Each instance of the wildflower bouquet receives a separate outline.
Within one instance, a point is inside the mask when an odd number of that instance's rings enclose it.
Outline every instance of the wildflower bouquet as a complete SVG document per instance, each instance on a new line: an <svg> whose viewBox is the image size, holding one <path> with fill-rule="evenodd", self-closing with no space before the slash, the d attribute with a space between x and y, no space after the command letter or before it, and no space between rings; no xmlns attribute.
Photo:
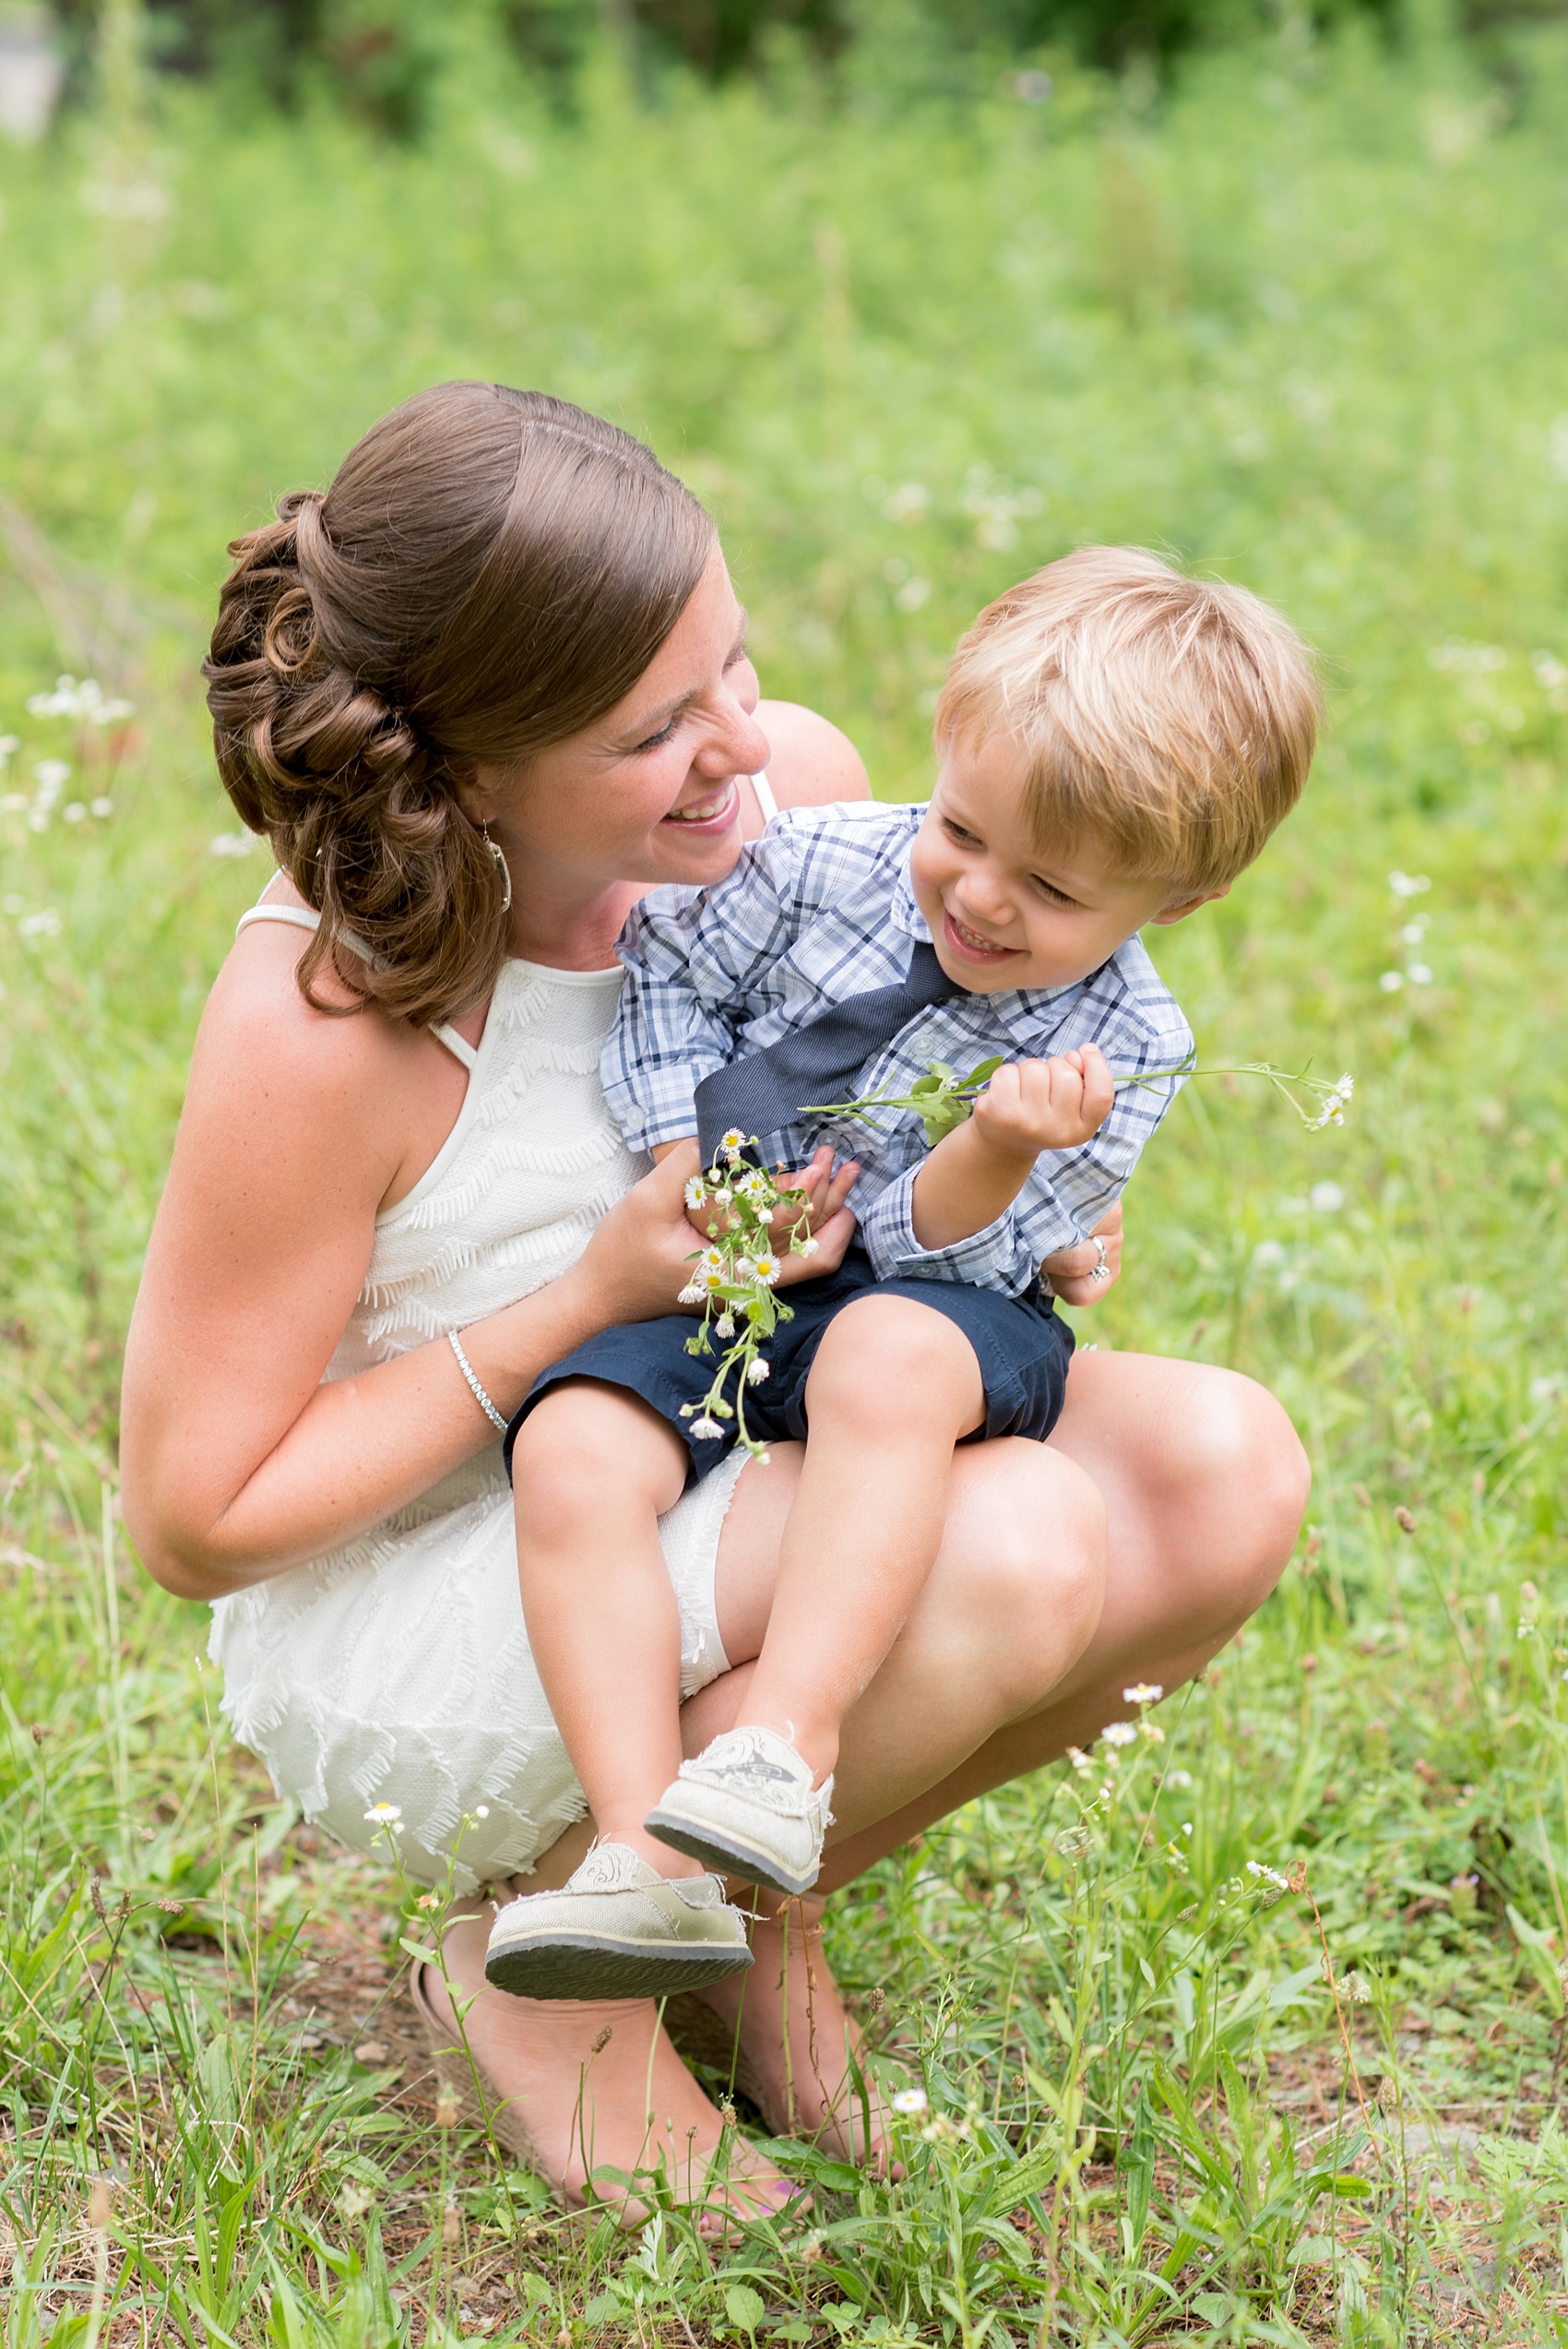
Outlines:
<svg viewBox="0 0 1568 2349"><path fill-rule="evenodd" d="M686 1208L711 1210L707 1229L709 1245L695 1255L694 1273L677 1300L683 1305L703 1305L703 1318L686 1348L695 1356L719 1354L714 1378L701 1404L682 1406L698 1438L719 1437L727 1421L734 1420L737 1438L753 1456L766 1462L766 1449L746 1426L746 1390L766 1380L770 1368L758 1348L792 1312L772 1294L783 1265L778 1250L810 1258L819 1246L810 1232L810 1203L805 1192L784 1187L763 1168L742 1160L750 1138L735 1128L723 1135L713 1164L685 1186ZM734 1373L734 1403L725 1398Z"/></svg>

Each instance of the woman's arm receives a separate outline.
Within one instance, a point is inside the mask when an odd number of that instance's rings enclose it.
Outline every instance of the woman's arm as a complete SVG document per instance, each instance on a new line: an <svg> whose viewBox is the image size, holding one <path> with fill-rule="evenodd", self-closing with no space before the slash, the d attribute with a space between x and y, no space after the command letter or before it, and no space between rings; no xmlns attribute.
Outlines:
<svg viewBox="0 0 1568 2349"><path fill-rule="evenodd" d="M351 1377L319 1384L365 1278L378 1209L410 1186L403 1158L444 1074L441 1046L373 1011L337 1020L309 1009L293 983L298 934L249 932L220 976L202 1023L170 1179L158 1215L126 1351L121 1463L127 1523L148 1571L179 1595L208 1599L274 1575L347 1541L414 1498L493 1438L444 1340ZM542 1368L600 1327L670 1310L693 1246L681 1195L695 1152L673 1154L604 1219L580 1262L555 1282L467 1330L464 1347L498 1409L510 1413Z"/></svg>

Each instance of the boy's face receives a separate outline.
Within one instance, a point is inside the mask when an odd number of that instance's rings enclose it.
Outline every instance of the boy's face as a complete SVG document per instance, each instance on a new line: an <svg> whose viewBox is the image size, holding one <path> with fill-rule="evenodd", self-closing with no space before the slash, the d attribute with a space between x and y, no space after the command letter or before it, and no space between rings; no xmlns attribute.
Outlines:
<svg viewBox="0 0 1568 2349"><path fill-rule="evenodd" d="M976 748L959 739L948 743L930 807L912 848L911 884L944 972L965 989L980 993L1061 987L1083 980L1147 923L1172 923L1208 899L1200 895L1172 905L1168 884L1119 877L1092 839L1060 848L1043 849L1024 820L1027 760L1016 740L998 733Z"/></svg>

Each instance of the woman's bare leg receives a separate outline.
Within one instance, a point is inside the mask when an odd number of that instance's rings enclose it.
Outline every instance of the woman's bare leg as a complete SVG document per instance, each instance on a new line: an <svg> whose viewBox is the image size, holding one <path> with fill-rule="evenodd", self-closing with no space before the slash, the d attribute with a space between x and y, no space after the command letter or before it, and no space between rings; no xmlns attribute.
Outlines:
<svg viewBox="0 0 1568 2349"><path fill-rule="evenodd" d="M842 1882L962 1802L1083 1742L1123 1711L1122 1686L1144 1678L1171 1689L1194 1672L1266 1598L1291 1552L1307 1495L1307 1464L1286 1414L1265 1390L1230 1372L1149 1357L1093 1353L1075 1357L1063 1419L1048 1447L1012 1442L968 1449L955 1457L947 1524L935 1568L892 1655L848 1721L837 1797L845 1830L830 1842L825 1885ZM720 1543L719 1598L720 1634L732 1659L754 1657L760 1645L800 1454L780 1445L770 1467L742 1473ZM815 1969L809 2008L803 1969L789 1969L778 2008L759 1997L742 2014L742 2038L760 2076L781 2069L784 2043L816 2049L820 2119L845 2106L842 2054L847 2020L825 1969ZM533 2006L491 1994L505 2015L486 2060L502 2092L545 2116L574 2100L590 2037ZM702 1690L683 1711L683 1742L694 1752L735 1718L744 1682L737 1672ZM1090 1478L1109 1507L1109 1568L1104 1604L1075 1536L1100 1525ZM579 1825L543 1855L529 1888L565 1881L592 1831ZM680 2140L695 2085L666 2072L659 2058L652 2102ZM811 2081L791 2062L796 2112L809 2129ZM1082 1637L1076 1648L1060 1632L1075 1607Z"/></svg>
<svg viewBox="0 0 1568 2349"><path fill-rule="evenodd" d="M868 1830L854 1828L830 1849L821 1880L824 1890L849 1882L865 1867L963 1803L1063 1755L1069 1744L1090 1746L1106 1723L1125 1715L1124 1686L1153 1681L1170 1693L1194 1675L1269 1596L1293 1550L1311 1485L1307 1458L1281 1405L1255 1382L1224 1369L1134 1354L1092 1353L1074 1359L1063 1414L1047 1447L1075 1460L1093 1479L1109 1508L1109 1559L1105 1602L1097 1630L1072 1667L1017 1717L999 1728L944 1780L920 1790Z"/></svg>
<svg viewBox="0 0 1568 2349"><path fill-rule="evenodd" d="M1033 1474L1053 1454L1073 1459L1093 1480L1107 1502L1109 1554L1105 1601L1095 1633L1063 1671L1032 1651L1020 1659L1020 1678L1044 1666L1036 1691L943 1776L916 1786L923 1759L908 1743L869 1736L871 1776L885 1791L903 1765L906 1796L872 1823L862 1823L860 1739L872 1725L851 1715L846 1733L857 1742L840 1772L845 1832L830 1839L821 1885L840 1885L965 1801L1088 1741L1125 1710L1123 1687L1151 1679L1170 1691L1199 1670L1271 1592L1296 1540L1310 1483L1305 1456L1283 1409L1255 1383L1223 1370L1142 1356L1090 1353L1074 1358L1063 1417L1042 1458L1032 1446L992 1444L957 1456L943 1562L974 1570L969 1606L958 1603L944 1635L953 1641L948 1691L993 1669L1011 1624L1028 1621L1052 1573L1034 1530L1042 1522ZM843 2063L824 2068L815 2118L802 2102L828 2049L842 2049L849 2025L824 1964L813 1963L809 2005L806 1968L789 1969L780 1998L756 1997L742 2007L738 2026L752 2069L765 2083L785 2070L785 2046L811 2045L816 2056L804 2081L793 2060L788 2069L802 2125L829 2134L848 2101ZM731 1556L721 1548L720 1621L730 1654L744 1654L765 1622L772 1517L788 1500L746 1472L736 1495ZM942 1743L955 1733L939 1683L930 1696ZM947 1584L940 1570L927 1588L933 1611ZM867 1707L900 1659L897 1650L866 1699ZM768 2118L784 2127L777 2088Z"/></svg>
<svg viewBox="0 0 1568 2349"><path fill-rule="evenodd" d="M759 1915L753 1930L754 1966L748 1973L709 1985L695 1995L718 2015L738 2059L738 2082L757 2101L772 2134L803 2136L835 2157L878 2164L885 2147L888 2122L874 2080L862 2070L866 2101L856 2091L849 2057L859 2057L860 2028L847 2013L826 1956L823 1940L824 1895L786 1900L764 1890L760 1900L778 1902L772 1914Z"/></svg>
<svg viewBox="0 0 1568 2349"><path fill-rule="evenodd" d="M1099 1621L1103 1593L1106 1513L1093 1483L1072 1461L1032 1441L1011 1439L960 1449L953 1456L947 1510L936 1559L885 1663L844 1720L829 1845L869 1825L948 1775L1002 1724L1031 1711L1076 1662ZM742 1471L721 1537L717 1596L719 1636L731 1660L755 1656L766 1629L781 1537L800 1474L802 1448L778 1445L767 1468ZM749 1663L737 1667L695 1694L683 1709L682 1735L689 1753L750 1713Z"/></svg>

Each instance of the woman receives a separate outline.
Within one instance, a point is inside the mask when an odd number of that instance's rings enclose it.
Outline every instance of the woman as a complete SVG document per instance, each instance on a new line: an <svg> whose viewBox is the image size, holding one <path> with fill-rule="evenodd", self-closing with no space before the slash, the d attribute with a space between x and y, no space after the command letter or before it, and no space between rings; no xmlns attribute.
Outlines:
<svg viewBox="0 0 1568 2349"><path fill-rule="evenodd" d="M327 493L283 499L278 522L237 543L207 670L221 773L245 822L269 835L281 867L213 988L127 1351L122 1466L127 1519L148 1569L172 1592L213 1601L231 1721L308 1815L364 1847L390 1805L410 1873L457 1886L562 1883L592 1836L527 1653L496 1431L544 1367L598 1328L669 1311L691 1245L680 1198L694 1152L642 1174L605 1117L596 1062L620 980L612 946L629 905L656 882L706 883L727 872L768 806L865 795L864 771L845 738L806 710L763 703L709 518L636 441L546 397L460 383L419 395L364 436ZM1173 1687L1199 1669L1270 1590L1292 1547L1305 1496L1305 1462L1283 1413L1249 1381L1199 1365L1096 1352L1077 1355L1051 1443L996 1442L958 1455L942 1556L896 1647L847 1723L824 1890L840 1884L956 1805L1096 1735L1134 1677ZM502 2127L563 2195L658 2164L697 2196L722 2126L645 2006L536 2005L483 1987L486 1914L474 1903L445 1941L470 2044L503 2109ZM738 1463L681 1501L660 1528L682 1613L689 1751L731 1724L762 1635L796 1461L779 1446L767 1471ZM854 2148L843 2096L847 2026L821 1956L816 1909L761 1922L739 2023L742 2058L769 2120ZM1120 1225L1046 1268L1068 1302L1087 1303L1117 1271ZM836 1263L852 1228L837 1186L826 1194L814 1270ZM441 2044L453 2034L445 1985L421 1974L413 1991ZM757 2161L731 2199L767 2203L783 2185ZM1109 1580L1090 1564L1108 1519ZM719 1985L710 2004L733 2023L733 1991Z"/></svg>

